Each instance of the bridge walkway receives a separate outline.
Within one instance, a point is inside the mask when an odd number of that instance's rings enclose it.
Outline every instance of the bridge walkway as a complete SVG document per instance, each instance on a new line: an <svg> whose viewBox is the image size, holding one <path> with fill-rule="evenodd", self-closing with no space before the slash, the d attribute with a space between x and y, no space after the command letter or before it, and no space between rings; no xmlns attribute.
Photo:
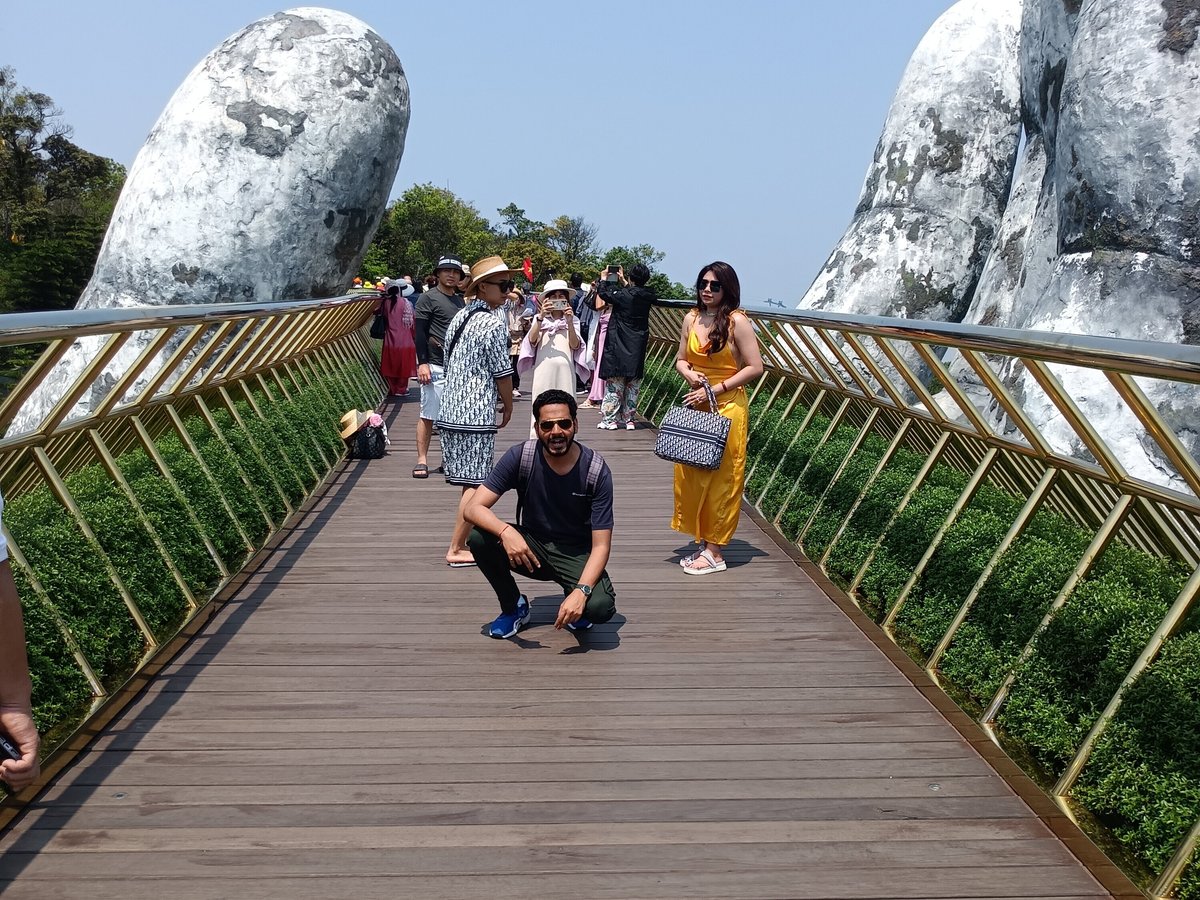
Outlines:
<svg viewBox="0 0 1200 900"><path fill-rule="evenodd" d="M347 463L203 632L41 797L0 841L0 892L13 899L490 897L1089 898L1110 895L1063 843L1080 840L1054 807L889 644L871 639L871 626L830 599L797 559L745 515L723 576L686 578L674 563L685 542L667 524L671 500L670 467L652 455L653 431L597 432L594 411L581 410L582 440L602 450L615 472L618 494L612 573L618 592L618 618L580 638L550 626L560 598L546 584L531 582L535 622L515 640L493 641L480 633L495 604L476 570L451 570L442 563L457 492L437 478L411 479L415 402L388 407L393 448L384 460ZM522 402L500 445L523 438L529 404Z"/></svg>

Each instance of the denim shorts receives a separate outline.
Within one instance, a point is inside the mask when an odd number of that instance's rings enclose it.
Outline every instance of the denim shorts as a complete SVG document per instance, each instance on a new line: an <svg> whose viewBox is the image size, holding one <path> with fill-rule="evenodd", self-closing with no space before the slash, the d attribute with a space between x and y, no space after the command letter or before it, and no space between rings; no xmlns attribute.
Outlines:
<svg viewBox="0 0 1200 900"><path fill-rule="evenodd" d="M429 364L431 379L430 384L420 384L420 411L419 418L431 421L436 421L440 413L440 404L445 381L443 366Z"/></svg>

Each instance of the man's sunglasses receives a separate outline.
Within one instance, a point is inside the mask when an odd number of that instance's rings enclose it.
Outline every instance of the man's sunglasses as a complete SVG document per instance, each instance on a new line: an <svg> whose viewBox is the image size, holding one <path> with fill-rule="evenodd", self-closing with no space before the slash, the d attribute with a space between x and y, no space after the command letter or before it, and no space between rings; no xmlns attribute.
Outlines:
<svg viewBox="0 0 1200 900"><path fill-rule="evenodd" d="M722 291L722 285L720 281L714 280L701 279L698 283L698 290L710 289L714 294Z"/></svg>
<svg viewBox="0 0 1200 900"><path fill-rule="evenodd" d="M538 422L538 428L544 433L549 433L556 427L563 431L570 431L574 424L573 419L558 419L556 420L547 420Z"/></svg>
<svg viewBox="0 0 1200 900"><path fill-rule="evenodd" d="M505 280L497 282L495 281L484 282L487 284L495 285L500 288L501 292L506 293L512 290L515 286L515 280Z"/></svg>

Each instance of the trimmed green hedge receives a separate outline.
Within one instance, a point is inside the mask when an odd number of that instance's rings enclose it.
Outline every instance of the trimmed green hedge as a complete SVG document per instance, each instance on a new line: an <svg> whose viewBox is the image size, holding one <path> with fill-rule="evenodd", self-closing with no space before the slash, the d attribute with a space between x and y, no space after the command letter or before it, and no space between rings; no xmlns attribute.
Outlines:
<svg viewBox="0 0 1200 900"><path fill-rule="evenodd" d="M252 553L238 525L257 550L269 535L268 514L276 526L286 517L285 496L295 509L344 453L337 422L347 408L373 408L378 399L375 385L360 364L349 363L310 382L284 377L289 400L274 382L253 391L262 419L246 399L233 400L243 428L216 395L207 402L228 446L198 413L184 417L184 427L201 454L198 460L173 430L156 438L155 447L175 482L166 478L144 448L129 449L117 458L117 465L177 570L198 602L209 600L220 581L220 570L204 541L206 537L229 572L236 572ZM37 593L27 572L14 562L13 571L24 607L36 719L50 751L87 715L93 696L59 624L65 627L107 691L115 690L128 678L145 655L149 645L108 574L107 560L119 575L157 642L169 641L189 614L187 600L133 504L100 464L91 464L65 475L64 483L98 542L92 543L46 485L6 499L4 520L45 593Z"/></svg>
<svg viewBox="0 0 1200 900"><path fill-rule="evenodd" d="M830 419L817 413L800 436L795 431L809 411L802 404L781 418L793 390L785 386L770 409L766 406L775 382L767 382L752 405L746 496L794 542L807 523L801 548L813 559L829 551L825 569L834 581L848 587L873 549L875 553L858 590L858 602L878 621L885 616L970 477L947 464L937 465L880 542L881 533L911 486L925 458L902 448L872 483L832 549L830 544L888 446L882 435L868 435L836 481L832 481L858 431L842 426L818 449ZM1062 772L1190 575L1179 565L1115 542L1090 570L1037 641L1031 656L1021 667L998 720L1002 735L1044 785ZM1200 812L1200 613L1196 612L1127 694L1116 719L1102 737L1072 794L1133 858L1131 874L1144 881L1161 871ZM992 700L1095 534L1043 509L996 565L940 663L940 673L974 714ZM895 619L896 638L920 663L928 659L1026 501L986 481L947 531ZM679 377L668 364L648 366L643 410L656 423L679 392ZM1177 884L1178 897L1200 900L1200 867L1194 863Z"/></svg>

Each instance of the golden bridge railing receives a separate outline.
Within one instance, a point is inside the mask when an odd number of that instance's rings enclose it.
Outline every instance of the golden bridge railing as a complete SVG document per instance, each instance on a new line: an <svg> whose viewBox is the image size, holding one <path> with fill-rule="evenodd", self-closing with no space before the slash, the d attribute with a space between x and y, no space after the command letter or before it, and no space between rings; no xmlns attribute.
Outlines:
<svg viewBox="0 0 1200 900"><path fill-rule="evenodd" d="M1062 733L1029 766L1066 811L1089 808L1125 841L1129 866L1155 897L1167 896L1182 874L1192 890L1200 891L1200 873L1187 867L1200 837L1200 708L1190 690L1200 683L1200 617L1195 606L1200 580L1200 463L1168 423L1182 397L1200 410L1200 347L799 311L753 314L767 372L752 390L747 500L813 560L1010 749L1028 741L1040 689L1058 689L1063 680L1042 683L1045 655L1070 642L1071 628L1107 643L1103 661L1080 663L1080 673L1095 667L1115 688L1095 709L1082 699L1074 713L1045 714ZM1025 547L1049 547L1056 532L1084 536L1071 550L1047 554L1067 575L1045 599L1020 612L1027 631L1010 637L1007 658L977 636L1005 632L989 620L984 596L997 597L998 569L1014 570ZM685 304L655 309L643 407L655 421L679 396L684 385L672 368ZM1139 788L1114 782L1139 779L1134 760L1173 788L1148 800L1172 807L1138 822ZM1104 608L1114 596L1164 595L1137 628ZM1086 414L1100 400L1140 427L1141 436L1108 434ZM1129 474L1130 449L1151 454L1180 490ZM977 652L992 666L977 683L957 684L946 674L947 654L957 655L955 671L968 671ZM1176 764L1129 755L1128 746L1164 741L1181 757ZM866 590L892 543L908 552L884 562L900 569L886 589ZM1003 523L981 547L974 523L1005 509ZM1063 387L1065 374L1111 394L1078 398ZM957 568L970 570L952 595L940 592ZM1006 723L1016 690L1023 710ZM841 553L852 540L857 555Z"/></svg>
<svg viewBox="0 0 1200 900"><path fill-rule="evenodd" d="M374 407L385 391L363 328L376 299L374 294L309 301L0 315L0 353L11 368L35 360L0 403L0 486L5 500L4 529L25 612L37 719L46 739L43 782L49 780L206 619L246 563L282 528L343 457L337 419L346 409ZM14 816L22 798L8 797L0 809L0 826Z"/></svg>

